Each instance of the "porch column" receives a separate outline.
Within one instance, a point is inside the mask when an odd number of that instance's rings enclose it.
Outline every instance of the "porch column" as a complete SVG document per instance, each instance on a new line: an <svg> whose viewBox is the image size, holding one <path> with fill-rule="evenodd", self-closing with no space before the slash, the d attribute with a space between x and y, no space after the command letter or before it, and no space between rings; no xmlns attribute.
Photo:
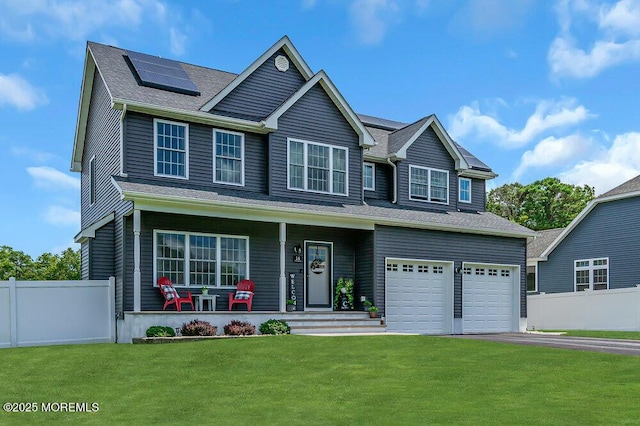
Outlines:
<svg viewBox="0 0 640 426"><path fill-rule="evenodd" d="M279 299L280 311L282 312L286 311L287 288L286 287L287 282L286 279L286 223L280 223L279 229L280 253L280 295Z"/></svg>
<svg viewBox="0 0 640 426"><path fill-rule="evenodd" d="M140 241L141 219L141 212L137 208L133 213L134 250L134 269L133 280L134 312L141 312L141 283L140 260Z"/></svg>

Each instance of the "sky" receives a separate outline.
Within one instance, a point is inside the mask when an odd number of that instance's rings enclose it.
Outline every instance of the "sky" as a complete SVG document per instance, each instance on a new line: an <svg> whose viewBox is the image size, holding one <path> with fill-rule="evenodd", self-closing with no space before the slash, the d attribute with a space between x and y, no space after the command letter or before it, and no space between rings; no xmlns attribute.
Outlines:
<svg viewBox="0 0 640 426"><path fill-rule="evenodd" d="M87 40L239 74L282 36L287 34L314 72L324 69L355 112L410 123L435 113L452 138L489 165L499 176L488 183L488 190L515 181L525 185L550 176L570 184L594 186L598 195L640 174L640 0L447 0L294 0L264 1L242 0L188 1L132 0L1 0L0 5L0 158L4 161L0 171L0 245L7 245L35 257L45 252L57 253L73 245L73 237L80 231L80 174L69 172Z"/></svg>

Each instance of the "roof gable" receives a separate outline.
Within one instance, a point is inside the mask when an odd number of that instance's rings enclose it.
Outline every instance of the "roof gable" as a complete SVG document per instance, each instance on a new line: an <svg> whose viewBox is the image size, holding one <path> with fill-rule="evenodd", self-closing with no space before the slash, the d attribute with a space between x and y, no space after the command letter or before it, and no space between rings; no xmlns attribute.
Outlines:
<svg viewBox="0 0 640 426"><path fill-rule="evenodd" d="M277 52L282 49L286 54L298 71L307 81L312 78L313 73L302 57L287 36L284 36L257 59L228 85L200 108L200 110L206 112L210 111L238 87L261 66Z"/></svg>
<svg viewBox="0 0 640 426"><path fill-rule="evenodd" d="M364 125L323 70L321 70L308 81L285 102L268 116L264 121L265 127L275 130L278 128L278 119L306 94L309 90L318 84L322 87L332 101L352 127L359 137L359 145L365 147L370 147L375 145L375 141Z"/></svg>
<svg viewBox="0 0 640 426"><path fill-rule="evenodd" d="M542 260L547 260L549 256L555 249L587 216L597 205L609 202L636 197L640 197L640 175L619 186L591 201L585 207L578 215L540 256Z"/></svg>

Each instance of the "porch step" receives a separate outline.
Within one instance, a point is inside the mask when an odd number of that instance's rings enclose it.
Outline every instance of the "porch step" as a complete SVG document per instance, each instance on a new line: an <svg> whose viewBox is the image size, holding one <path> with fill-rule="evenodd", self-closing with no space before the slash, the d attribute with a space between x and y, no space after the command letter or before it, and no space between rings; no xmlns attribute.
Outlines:
<svg viewBox="0 0 640 426"><path fill-rule="evenodd" d="M341 334L360 333L378 333L386 331L386 327L382 325L380 318L370 319L368 313L362 312L350 312L308 313L294 313L288 314L283 319L287 321L291 328L291 334L316 334L337 333Z"/></svg>

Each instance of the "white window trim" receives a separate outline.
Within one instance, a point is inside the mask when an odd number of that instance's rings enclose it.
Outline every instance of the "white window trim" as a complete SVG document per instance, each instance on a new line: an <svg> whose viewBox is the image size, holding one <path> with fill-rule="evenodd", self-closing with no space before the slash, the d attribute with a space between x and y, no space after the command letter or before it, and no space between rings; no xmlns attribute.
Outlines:
<svg viewBox="0 0 640 426"><path fill-rule="evenodd" d="M237 186L245 186L245 137L244 133L236 132L223 129L213 129L213 139L212 143L213 149L213 183ZM216 179L217 170L216 169L216 157L217 159L216 151L217 153L216 146L217 141L216 134L217 132L230 134L240 136L241 138L240 148L241 150L241 182L239 183L221 181Z"/></svg>
<svg viewBox="0 0 640 426"><path fill-rule="evenodd" d="M96 203L97 199L97 184L95 164L96 156L94 155L89 162L89 192L90 206L92 206Z"/></svg>
<svg viewBox="0 0 640 426"><path fill-rule="evenodd" d="M449 171L445 170L413 165L410 165L409 168L408 181L409 179L409 199L414 201L431 203L445 205L449 205ZM428 178L427 184L428 188L428 199L419 198L415 198L411 195L411 191L412 181L411 182L412 169L418 169L427 170L428 172L427 176ZM431 171L441 172L446 174L447 188L446 192L447 196L446 202L438 201L431 201Z"/></svg>
<svg viewBox="0 0 640 426"><path fill-rule="evenodd" d="M469 205L472 201L472 180L468 178L461 178L463 177L459 178L458 193L458 198L459 202L464 203L468 203ZM463 200L461 197L462 192L461 189L461 185L462 181L466 181L469 182L469 200Z"/></svg>
<svg viewBox="0 0 640 426"><path fill-rule="evenodd" d="M365 162L363 164L363 186L364 190L371 191L375 191L376 186L375 181L375 163ZM372 168L372 187L366 187L364 181L364 169L369 166Z"/></svg>
<svg viewBox="0 0 640 426"><path fill-rule="evenodd" d="M154 287L158 287L157 280L157 233L180 234L185 236L185 256L184 263L185 285L174 285L178 288L187 288L202 287L199 285L189 285L190 275L190 259L186 257L189 252L190 240L189 236L198 236L215 237L218 242L220 238L227 238L244 239L246 242L246 270L245 279L250 279L250 241L248 236L220 234L213 234L193 232L170 230L154 229L153 234L153 267ZM221 280L221 258L220 245L217 241L216 246L216 281L218 284ZM225 286L217 285L215 286L207 286L210 288L233 289L237 286Z"/></svg>
<svg viewBox="0 0 640 426"><path fill-rule="evenodd" d="M339 146L309 141L293 138L287 138L287 161L286 165L287 171L287 190L333 195L338 196L348 197L349 193L349 152L348 148ZM308 190L308 168L307 159L308 145L310 144L329 148L329 181L328 183L329 191ZM304 165L303 182L304 188L295 188L290 186L290 143L292 142L303 143L303 161ZM345 174L345 194L341 193L333 192L333 149L339 149L345 151L345 163L346 167Z"/></svg>
<svg viewBox="0 0 640 426"><path fill-rule="evenodd" d="M153 166L154 176L178 179L187 180L189 179L189 124L187 123L173 121L162 119L154 118L153 123L153 142L154 162ZM158 134L157 133L157 123L162 123L181 126L185 126L185 176L181 176L159 173L157 171L157 164L158 160L157 155L158 150L157 141Z"/></svg>
<svg viewBox="0 0 640 426"><path fill-rule="evenodd" d="M607 290L610 289L610 284L609 267L610 263L608 257L601 257L603 258L578 259L573 261L574 273L574 292L578 292L577 285L577 271L589 271L589 286L588 290L598 291L594 289L594 270L606 269L607 273ZM581 267L576 266L576 262L589 262L589 266ZM594 265L594 261L606 260L606 265Z"/></svg>

